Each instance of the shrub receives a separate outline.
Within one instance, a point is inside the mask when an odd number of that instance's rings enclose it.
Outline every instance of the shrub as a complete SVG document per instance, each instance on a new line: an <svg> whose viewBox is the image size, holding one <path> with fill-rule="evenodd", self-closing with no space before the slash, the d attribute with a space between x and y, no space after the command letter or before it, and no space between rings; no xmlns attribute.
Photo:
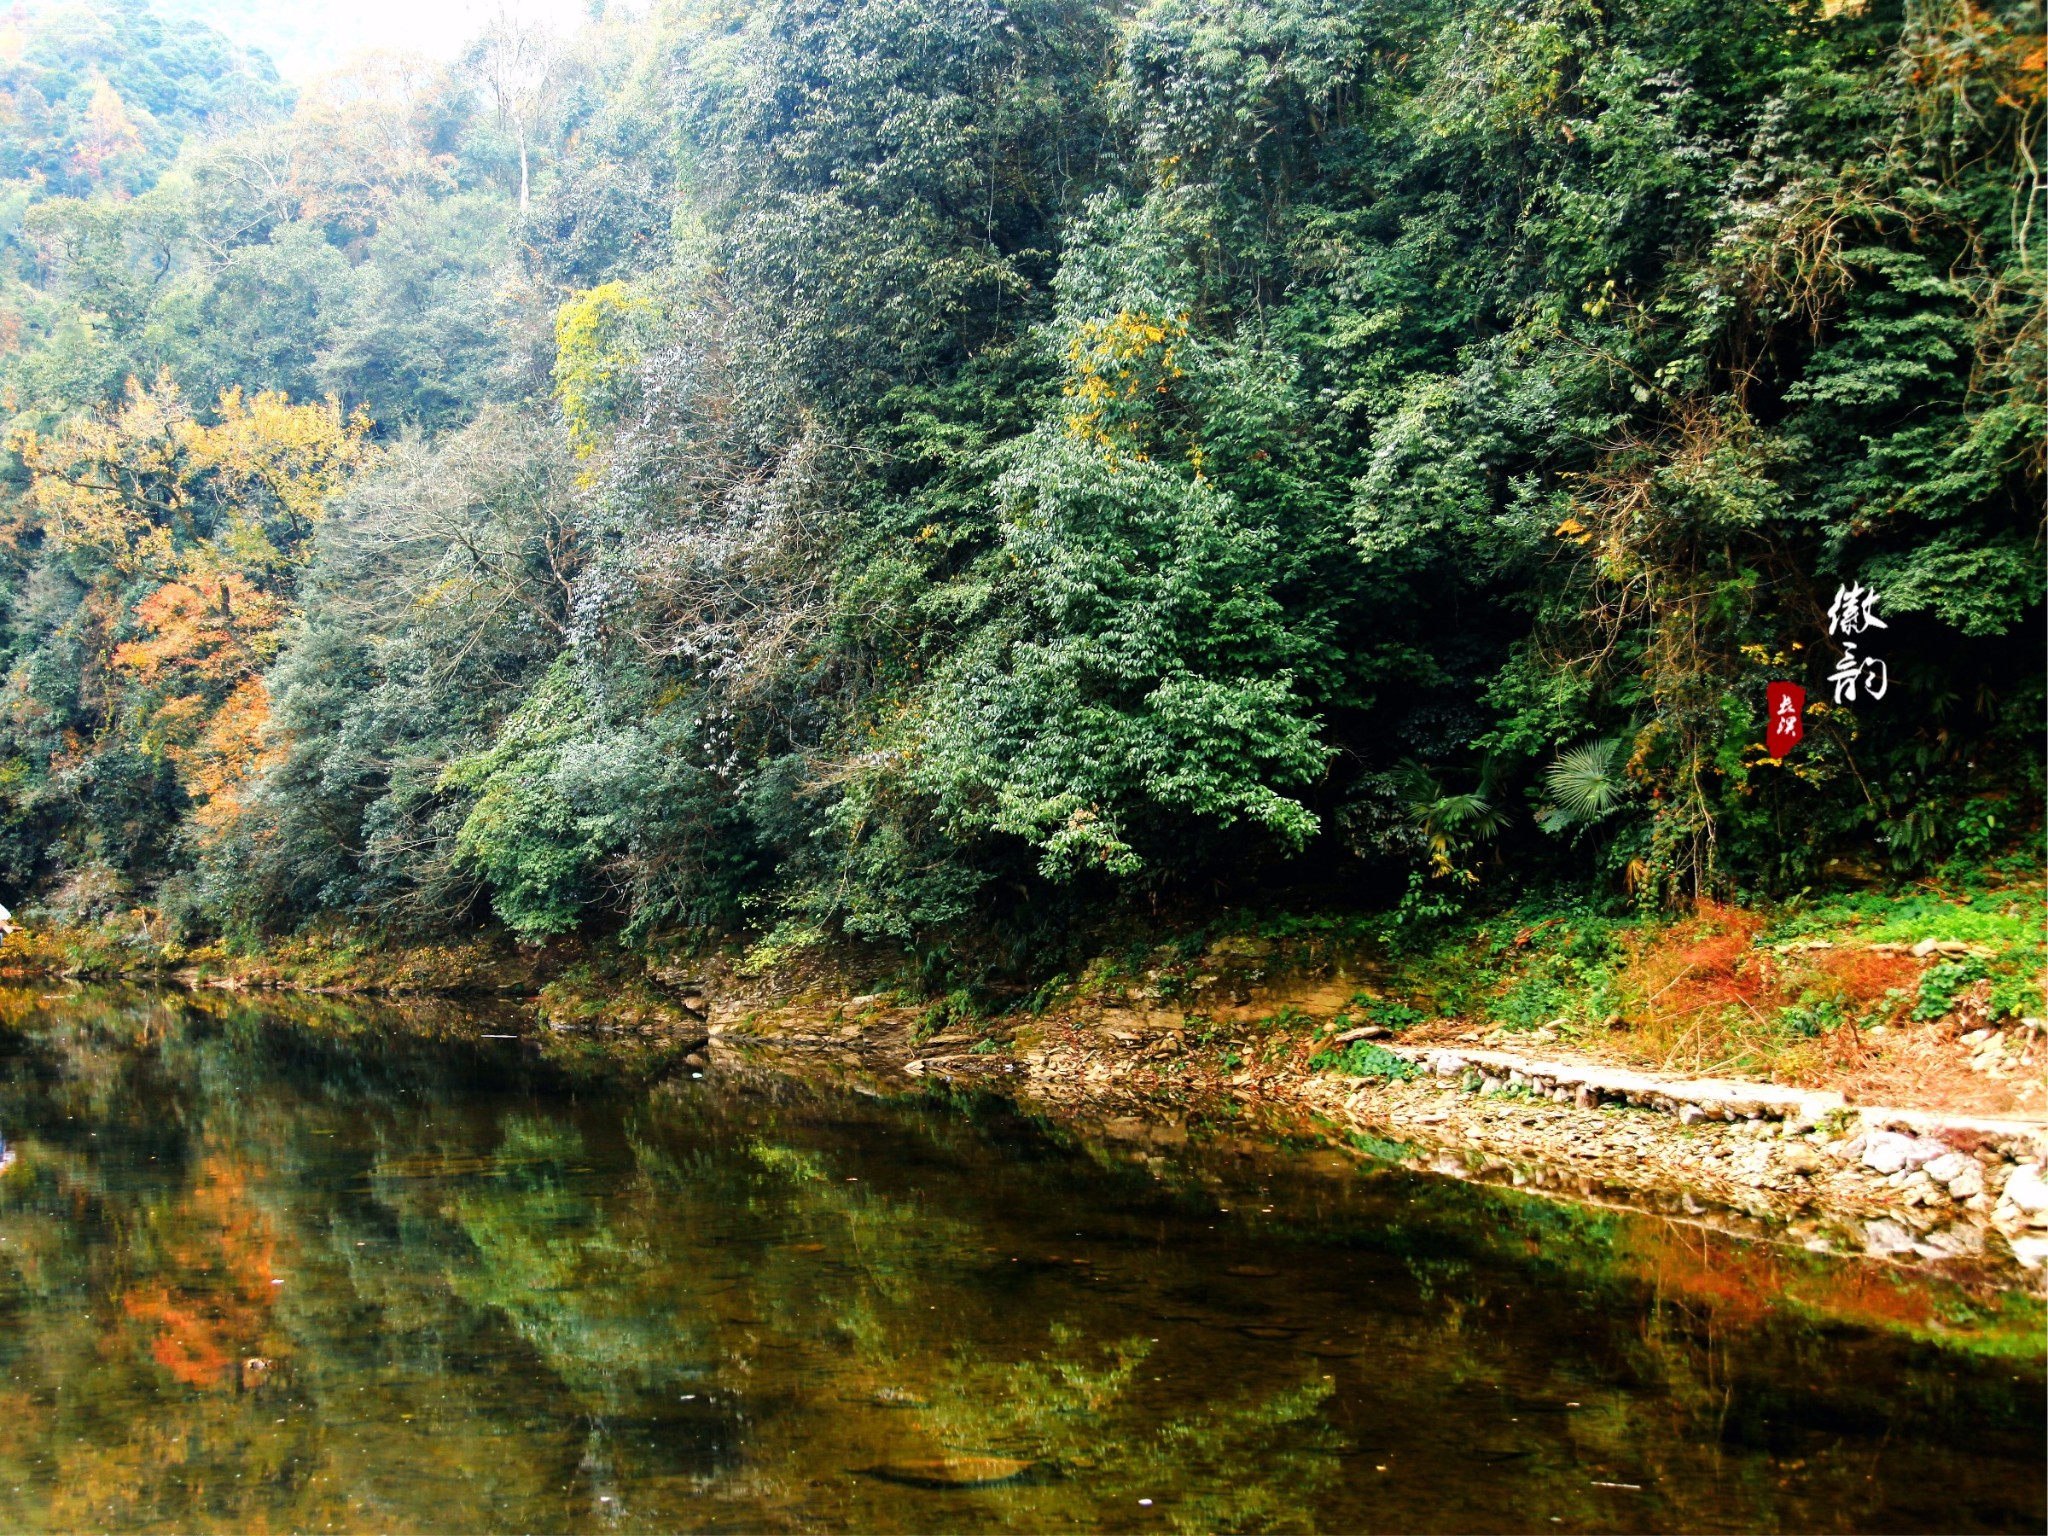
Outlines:
<svg viewBox="0 0 2048 1536"><path fill-rule="evenodd" d="M1429 1016L1424 1010L1396 1001L1359 994L1353 1000L1359 1019L1364 1023L1381 1027L1397 1033L1422 1022Z"/></svg>
<svg viewBox="0 0 2048 1536"><path fill-rule="evenodd" d="M1987 973L1982 963L1974 957L1957 961L1940 963L1930 967L1921 979L1918 1000L1911 1016L1917 1021L1935 1020L1955 1010L1963 990L1985 977Z"/></svg>
<svg viewBox="0 0 2048 1536"><path fill-rule="evenodd" d="M1318 1052L1309 1059L1312 1070L1332 1072L1344 1076L1390 1080L1405 1080L1420 1076L1420 1070L1415 1064L1375 1043L1356 1040L1343 1048Z"/></svg>

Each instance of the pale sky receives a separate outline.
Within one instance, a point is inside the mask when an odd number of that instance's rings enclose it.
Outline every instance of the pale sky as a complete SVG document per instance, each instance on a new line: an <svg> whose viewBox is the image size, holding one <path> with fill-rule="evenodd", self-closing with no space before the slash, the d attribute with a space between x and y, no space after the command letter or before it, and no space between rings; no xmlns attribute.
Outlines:
<svg viewBox="0 0 2048 1536"><path fill-rule="evenodd" d="M268 52L285 78L300 82L334 68L359 52L382 48L443 58L452 57L497 11L502 0L154 0L159 13L198 17L234 39ZM591 0L512 0L520 15L567 32L591 15Z"/></svg>

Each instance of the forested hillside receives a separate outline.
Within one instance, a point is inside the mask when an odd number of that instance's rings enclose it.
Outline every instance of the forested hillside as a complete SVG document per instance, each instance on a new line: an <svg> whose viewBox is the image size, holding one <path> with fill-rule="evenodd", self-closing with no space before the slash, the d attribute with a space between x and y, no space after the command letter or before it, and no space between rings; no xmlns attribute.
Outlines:
<svg viewBox="0 0 2048 1536"><path fill-rule="evenodd" d="M18 9L0 34L0 374L5 387L0 897L73 922L149 907L173 933L256 941L337 912L399 932L744 931L787 948L850 936L1022 971L1103 914L1281 901L1390 905L1417 921L1537 886L1641 905L1910 874L2037 835L2042 801L2043 57L2038 7L1948 0L1148 0L681 0L555 38L504 20L453 67L377 55L292 95L259 55L131 0ZM1764 750L1767 683L1806 687L1805 740L1780 763ZM1829 622L1852 584L1877 628Z"/></svg>

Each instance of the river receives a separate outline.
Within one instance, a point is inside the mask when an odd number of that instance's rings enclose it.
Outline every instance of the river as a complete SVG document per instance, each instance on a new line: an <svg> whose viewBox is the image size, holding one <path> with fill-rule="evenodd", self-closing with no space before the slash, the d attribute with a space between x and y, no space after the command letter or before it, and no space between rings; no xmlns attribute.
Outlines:
<svg viewBox="0 0 2048 1536"><path fill-rule="evenodd" d="M516 1008L401 1010L327 1000L51 988L0 991L0 1358L0 1527L9 1531L1266 1530L2033 1530L2044 1527L2042 1307L2016 1290L1720 1236L1648 1215L1593 1209L1408 1171L1396 1146L1281 1144L1202 1122L1098 1140L997 1098L930 1090L893 1097L795 1075L693 1071L657 1049L626 1056L542 1037Z"/></svg>

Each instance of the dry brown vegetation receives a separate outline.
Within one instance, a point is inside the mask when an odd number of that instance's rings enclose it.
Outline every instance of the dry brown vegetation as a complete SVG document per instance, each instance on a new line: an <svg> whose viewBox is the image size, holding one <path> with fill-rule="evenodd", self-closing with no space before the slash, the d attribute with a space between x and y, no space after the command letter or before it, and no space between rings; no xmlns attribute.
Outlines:
<svg viewBox="0 0 2048 1536"><path fill-rule="evenodd" d="M1766 915L1749 909L1703 902L1690 917L1637 937L1622 976L1627 1009L1599 1049L1633 1065L1703 1075L1722 1073L1766 1075L1778 1081L1839 1089L1854 1099L1994 1114L2038 1112L2048 1106L2039 1068L2040 1048L2004 1078L1973 1071L1963 1035L1986 1024L1981 984L1942 1019L1915 1022L1911 1015L1922 974L1935 957L1917 957L1898 945L1757 946ZM1788 1015L1808 1020L1809 1035L1788 1024Z"/></svg>

